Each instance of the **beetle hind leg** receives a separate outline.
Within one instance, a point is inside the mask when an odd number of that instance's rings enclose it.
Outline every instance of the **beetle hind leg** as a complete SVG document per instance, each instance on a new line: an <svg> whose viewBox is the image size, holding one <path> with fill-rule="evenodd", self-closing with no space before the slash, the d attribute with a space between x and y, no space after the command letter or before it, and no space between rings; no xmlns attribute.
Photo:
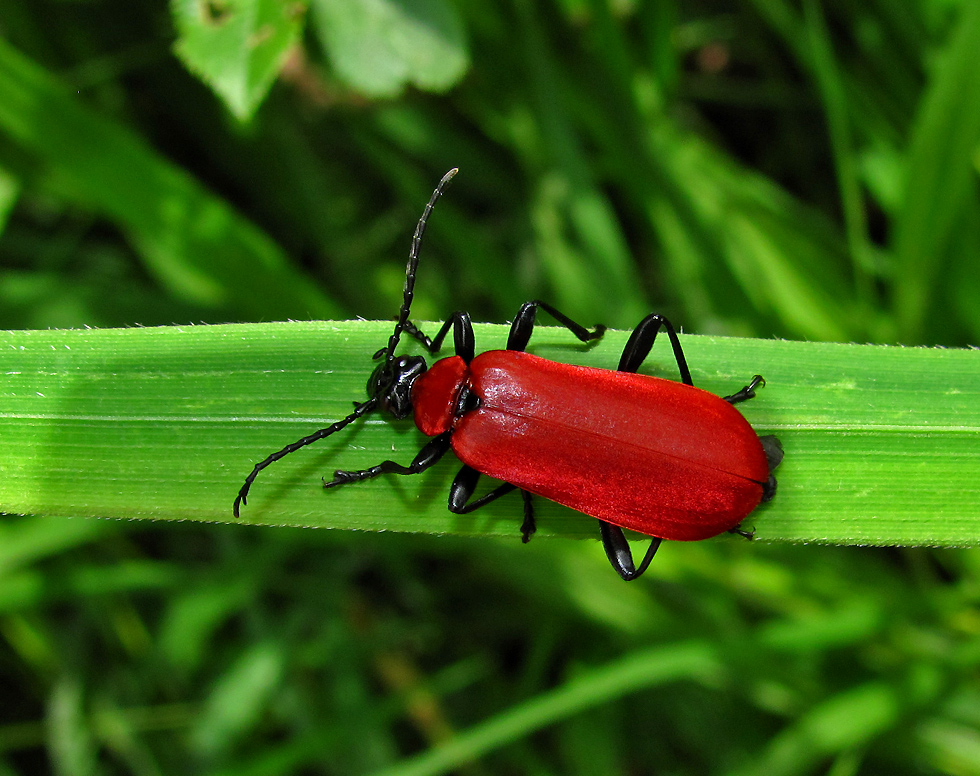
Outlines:
<svg viewBox="0 0 980 776"><path fill-rule="evenodd" d="M652 537L651 542L643 559L639 566L635 566L630 546L621 528L599 519L601 537L607 557L614 568L624 581L634 580L644 573L660 546L662 539L658 537Z"/></svg>

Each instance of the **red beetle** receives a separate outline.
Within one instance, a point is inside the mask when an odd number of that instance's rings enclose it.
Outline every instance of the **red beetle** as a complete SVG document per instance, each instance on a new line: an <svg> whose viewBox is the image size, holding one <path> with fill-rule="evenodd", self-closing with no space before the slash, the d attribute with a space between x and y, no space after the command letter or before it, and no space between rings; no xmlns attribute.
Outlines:
<svg viewBox="0 0 980 776"><path fill-rule="evenodd" d="M449 490L449 510L466 514L518 488L524 503L523 540L528 541L535 528L531 494L539 495L597 518L608 559L624 580L634 579L645 571L662 540L699 540L734 530L759 503L771 499L777 486L772 473L784 454L775 436L759 437L733 405L750 398L764 381L757 374L746 387L724 399L694 387L676 332L666 318L650 314L634 329L615 371L556 363L525 352L540 307L585 343L602 337L605 327L585 328L542 301L525 302L512 323L506 349L476 354L471 318L467 312L455 312L431 340L409 321L421 240L432 209L456 169L443 176L415 229L407 269L403 303L388 345L373 355L380 362L368 383L370 398L342 420L281 449L254 466L233 504L236 517L258 472L283 456L336 432L379 406L400 420L412 415L419 429L432 438L407 467L389 460L362 471L336 471L327 488L391 473L414 474L426 470L451 449L464 464ZM636 374L663 327L669 337L683 382ZM456 355L438 360L429 370L423 357L394 355L402 332L418 340L431 353L437 353L451 328ZM654 537L641 563L636 567L623 527ZM505 483L481 497L471 500L481 473Z"/></svg>

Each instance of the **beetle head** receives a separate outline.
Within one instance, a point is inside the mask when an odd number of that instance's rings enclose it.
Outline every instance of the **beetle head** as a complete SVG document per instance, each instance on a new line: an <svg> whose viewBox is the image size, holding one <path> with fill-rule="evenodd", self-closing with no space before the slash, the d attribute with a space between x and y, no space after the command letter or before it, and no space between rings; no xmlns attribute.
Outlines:
<svg viewBox="0 0 980 776"><path fill-rule="evenodd" d="M368 382L367 388L369 396L377 400L381 408L388 412L396 419L404 419L412 414L411 389L416 378L427 370L427 364L422 356L403 356L387 359L376 367Z"/></svg>

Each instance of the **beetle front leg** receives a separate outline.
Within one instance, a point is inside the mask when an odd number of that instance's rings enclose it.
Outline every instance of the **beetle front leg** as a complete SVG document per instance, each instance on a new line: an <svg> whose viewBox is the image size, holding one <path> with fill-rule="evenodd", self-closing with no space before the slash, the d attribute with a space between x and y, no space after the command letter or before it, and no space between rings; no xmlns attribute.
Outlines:
<svg viewBox="0 0 980 776"><path fill-rule="evenodd" d="M430 338L411 322L407 321L402 330L421 343L430 353L435 354L440 350L443 342L450 329L453 329L455 354L461 357L468 365L475 356L475 337L470 314L465 311L456 311L447 319L434 337Z"/></svg>
<svg viewBox="0 0 980 776"><path fill-rule="evenodd" d="M635 567L629 543L620 527L603 521L599 519L601 537L606 554L613 567L624 581L634 580L644 573L658 549L662 541L660 537L653 537L645 555L639 567Z"/></svg>
<svg viewBox="0 0 980 776"><path fill-rule="evenodd" d="M388 459L377 465L364 470L347 471L343 470L335 471L333 480L329 481L324 480L323 487L328 488L360 481L381 475L391 473L405 475L417 474L429 468L440 460L443 455L449 450L451 432L446 432L434 438L423 447L408 466L404 466Z"/></svg>
<svg viewBox="0 0 980 776"><path fill-rule="evenodd" d="M570 330L580 341L587 342L601 338L607 328L603 324L598 324L591 330L572 320L549 304L539 300L533 300L523 304L515 318L511 326L506 349L514 351L525 351L535 324L537 309L542 308L566 328Z"/></svg>
<svg viewBox="0 0 980 776"><path fill-rule="evenodd" d="M457 474L450 488L448 509L452 512L458 514L467 514L517 489L515 485L505 483L477 499L471 502L478 481L480 477L480 473L471 467L464 465ZM524 521L521 528L523 542L527 543L536 529L531 498L531 494L526 491L521 490L524 503Z"/></svg>
<svg viewBox="0 0 980 776"><path fill-rule="evenodd" d="M661 328L665 329L670 340L674 356L676 361L684 384L693 386L691 375L674 327L669 320L658 314L652 314L645 317L633 331L625 347L617 371L635 373L649 354Z"/></svg>

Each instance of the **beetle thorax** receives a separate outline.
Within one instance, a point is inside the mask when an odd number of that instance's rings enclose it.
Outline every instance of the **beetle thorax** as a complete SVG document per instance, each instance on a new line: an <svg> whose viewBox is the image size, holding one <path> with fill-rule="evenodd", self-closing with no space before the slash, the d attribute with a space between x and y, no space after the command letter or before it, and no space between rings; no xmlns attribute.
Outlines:
<svg viewBox="0 0 980 776"><path fill-rule="evenodd" d="M414 417L417 427L428 436L436 436L451 429L454 418L466 408L461 407L461 400L468 392L469 367L458 355L439 360L423 375L416 380L412 388L412 402L414 409Z"/></svg>

